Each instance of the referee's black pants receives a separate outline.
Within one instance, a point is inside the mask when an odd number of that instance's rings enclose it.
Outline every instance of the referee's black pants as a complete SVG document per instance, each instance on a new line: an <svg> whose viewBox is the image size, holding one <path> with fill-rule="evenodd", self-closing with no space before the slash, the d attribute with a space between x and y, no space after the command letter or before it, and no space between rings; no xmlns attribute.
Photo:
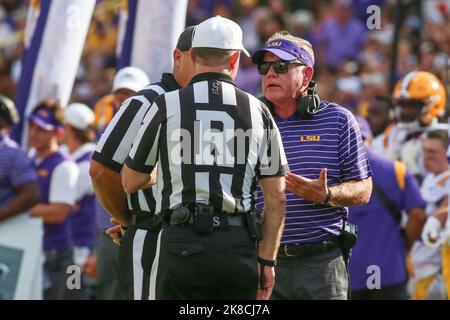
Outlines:
<svg viewBox="0 0 450 320"><path fill-rule="evenodd" d="M194 231L192 225L188 224L183 226L175 225L164 227L160 232L158 236L155 259L153 263L150 279L150 299L256 299L258 281L257 264L257 250L256 241L251 239L246 228L231 226L221 229L217 229L206 235L199 234Z"/></svg>
<svg viewBox="0 0 450 320"><path fill-rule="evenodd" d="M151 269L156 251L156 242L158 234L158 229L152 230L143 228L139 228L134 225L130 225L127 230L121 242L119 249L119 254L120 286L123 298L127 300L148 300L150 275Z"/></svg>

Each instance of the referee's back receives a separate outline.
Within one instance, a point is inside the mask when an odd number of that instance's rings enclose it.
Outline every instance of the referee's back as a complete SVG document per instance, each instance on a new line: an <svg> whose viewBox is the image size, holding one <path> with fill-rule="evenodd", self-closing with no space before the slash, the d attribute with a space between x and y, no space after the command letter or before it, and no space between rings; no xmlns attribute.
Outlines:
<svg viewBox="0 0 450 320"><path fill-rule="evenodd" d="M131 167L138 171L146 171L148 164L139 167L137 163L145 163L155 144L159 142L158 177L158 191L156 213L164 211L182 203L207 202L214 206L217 210L232 213L243 213L250 210L254 202L253 195L256 185L255 177L264 176L277 176L286 166L285 156L280 154L279 141L269 144L276 130L269 111L258 99L236 87L229 76L216 73L203 73L193 78L189 86L183 89L167 93L157 98L149 114L156 113L147 128L139 133L139 144L134 146L130 154L132 162L137 165ZM272 151L272 167L265 165L264 155ZM150 124L156 117L160 117L159 125L155 127ZM150 122L148 116L143 123ZM278 154L275 153L278 146Z"/></svg>

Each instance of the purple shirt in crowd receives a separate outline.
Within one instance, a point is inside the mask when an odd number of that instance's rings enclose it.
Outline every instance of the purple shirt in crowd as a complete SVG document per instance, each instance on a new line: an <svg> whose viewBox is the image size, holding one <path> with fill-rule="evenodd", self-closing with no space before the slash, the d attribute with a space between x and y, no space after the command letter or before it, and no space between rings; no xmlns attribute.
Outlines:
<svg viewBox="0 0 450 320"><path fill-rule="evenodd" d="M291 173L312 179L318 179L322 168L327 168L328 185L330 186L352 180L361 180L372 176L364 145L360 134L359 127L354 117L348 110L337 105L322 101L320 106L324 107L310 119L302 119L297 112L287 119L283 119L275 115L274 118L281 134L283 144ZM332 207L314 203L287 191L286 192L287 201L285 225L282 237L282 244L315 243L340 234L348 212L347 208ZM262 193L258 189L258 207L263 207L263 200Z"/></svg>
<svg viewBox="0 0 450 320"><path fill-rule="evenodd" d="M381 286L400 284L407 281L406 259L406 252L402 236L399 227L393 217L373 192L372 197L367 205L349 208L349 221L358 226L358 239L349 262L349 270L352 290L358 290L367 289L367 279L374 271L368 271L368 267L374 265L379 267L381 272ZM368 155L373 174L373 182L400 208L407 210L419 207L425 207L425 203L420 194L419 185L411 173L407 170L403 192L398 185L393 162L376 154L372 150L367 150Z"/></svg>
<svg viewBox="0 0 450 320"><path fill-rule="evenodd" d="M56 224L44 223L44 251L55 250L62 250L72 246L72 241L70 231L70 219L66 219L61 223ZM38 181L41 194L41 203L48 204L50 195L50 187L53 171L59 164L68 158L59 151L56 151L38 164L34 163L33 164L38 176Z"/></svg>
<svg viewBox="0 0 450 320"><path fill-rule="evenodd" d="M14 196L15 192L15 188L21 185L32 182L37 182L37 177L30 160L26 155L12 139L8 135L0 133L0 209L5 208Z"/></svg>
<svg viewBox="0 0 450 320"><path fill-rule="evenodd" d="M75 246L80 246L93 248L95 244L97 231L96 224L96 208L95 206L96 198L94 193L90 194L85 194L82 198L78 200L78 210L71 213L71 227L73 242ZM78 164L85 162L90 162L94 149L88 150L75 159L73 160Z"/></svg>
<svg viewBox="0 0 450 320"><path fill-rule="evenodd" d="M319 29L317 36L317 43L325 46L325 57L323 57L323 63L336 67L338 67L341 62L346 59L356 59L360 53L362 45L366 42L366 30L364 24L359 20L355 18L351 18L346 25L340 24L337 20L333 19L324 23Z"/></svg>

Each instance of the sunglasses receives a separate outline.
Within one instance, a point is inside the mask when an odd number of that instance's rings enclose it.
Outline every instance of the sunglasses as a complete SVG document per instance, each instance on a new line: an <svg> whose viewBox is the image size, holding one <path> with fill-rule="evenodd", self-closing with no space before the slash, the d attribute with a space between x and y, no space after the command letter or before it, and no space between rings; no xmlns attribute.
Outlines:
<svg viewBox="0 0 450 320"><path fill-rule="evenodd" d="M278 60L279 61L267 62L263 62L257 66L259 74L264 75L266 75L269 71L271 66L273 66L274 71L278 74L285 73L289 70L289 65L293 64L298 65L305 65L298 62L292 62L288 61Z"/></svg>

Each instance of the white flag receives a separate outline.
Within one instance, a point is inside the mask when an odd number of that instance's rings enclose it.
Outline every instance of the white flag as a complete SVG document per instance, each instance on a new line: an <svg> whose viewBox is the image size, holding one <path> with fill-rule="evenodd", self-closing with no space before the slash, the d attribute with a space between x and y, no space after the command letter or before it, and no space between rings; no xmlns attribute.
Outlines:
<svg viewBox="0 0 450 320"><path fill-rule="evenodd" d="M128 0L122 7L122 11L120 15L119 30L119 38L117 50L119 59L117 67L119 69L128 66L135 66L145 71L152 82L159 81L163 72L172 72L173 64L172 54L179 36L185 28L185 23L187 8L187 0Z"/></svg>
<svg viewBox="0 0 450 320"><path fill-rule="evenodd" d="M27 136L27 117L38 103L46 99L54 99L59 101L62 106L66 105L69 101L85 40L96 0L66 0L62 1L40 0L31 0L30 4L25 32L25 51L22 60L22 67L16 95L16 104L21 117L20 123L14 128L13 137L25 147Z"/></svg>

